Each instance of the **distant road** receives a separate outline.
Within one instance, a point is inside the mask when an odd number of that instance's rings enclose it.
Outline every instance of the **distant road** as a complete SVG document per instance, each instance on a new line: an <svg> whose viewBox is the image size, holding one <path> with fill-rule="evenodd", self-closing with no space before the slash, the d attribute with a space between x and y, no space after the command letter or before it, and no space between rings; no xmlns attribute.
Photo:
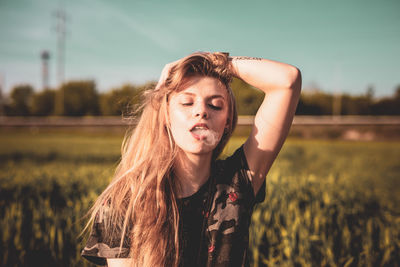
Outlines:
<svg viewBox="0 0 400 267"><path fill-rule="evenodd" d="M112 127L133 125L134 121L130 119L124 119L120 117L0 117L0 127L102 127L107 126ZM295 116L293 125L331 126L339 125L339 126L386 125L400 125L400 116L321 116ZM254 120L254 116L239 116L238 125L247 126L252 124Z"/></svg>

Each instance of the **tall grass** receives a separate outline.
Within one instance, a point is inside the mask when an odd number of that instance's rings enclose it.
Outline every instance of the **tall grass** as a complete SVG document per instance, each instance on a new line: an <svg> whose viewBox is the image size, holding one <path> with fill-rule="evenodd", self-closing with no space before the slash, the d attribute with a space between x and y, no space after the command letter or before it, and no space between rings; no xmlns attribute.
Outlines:
<svg viewBox="0 0 400 267"><path fill-rule="evenodd" d="M400 211L399 207L400 165L400 142L383 143L339 142L288 140L267 177L267 191L266 200L255 208L251 229L250 247L254 266L396 266L400 261ZM0 132L0 258L0 266L90 266L80 256L84 238L78 236L85 222L83 215L109 181L119 158L121 135L76 134L44 132L36 135L22 132L8 133ZM229 154L243 142L244 138L233 138L224 153Z"/></svg>

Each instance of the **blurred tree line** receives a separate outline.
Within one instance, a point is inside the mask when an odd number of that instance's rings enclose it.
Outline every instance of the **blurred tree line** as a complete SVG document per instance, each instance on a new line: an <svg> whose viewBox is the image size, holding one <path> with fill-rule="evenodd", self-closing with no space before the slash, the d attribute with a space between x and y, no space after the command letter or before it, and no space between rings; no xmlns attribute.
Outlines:
<svg viewBox="0 0 400 267"><path fill-rule="evenodd" d="M88 80L86 81L72 81L65 83L58 89L46 89L36 93L31 85L19 85L14 87L7 98L0 97L0 115L13 116L102 116L109 116L127 114L134 110L140 103L142 93L147 89L155 88L156 82L150 82L140 85L126 84L103 93L97 91L95 81ZM392 96L378 99L374 98L372 88L368 88L366 94L354 96L347 94L335 95L317 90L309 91L303 90L296 112L296 115L400 115L400 84ZM238 79L234 79L231 86L235 95L239 115L254 115L263 100L263 93Z"/></svg>
<svg viewBox="0 0 400 267"><path fill-rule="evenodd" d="M139 86L130 84L126 84L120 87L114 88L109 91L100 94L97 89L94 81L89 80L87 81L71 81L64 84L57 90L51 89L46 89L36 93L31 85L18 85L13 88L8 98L3 100L2 115L0 109L0 115L13 116L102 116L100 115L109 116L127 114L140 104L140 97L145 89L154 88L156 82L149 82Z"/></svg>

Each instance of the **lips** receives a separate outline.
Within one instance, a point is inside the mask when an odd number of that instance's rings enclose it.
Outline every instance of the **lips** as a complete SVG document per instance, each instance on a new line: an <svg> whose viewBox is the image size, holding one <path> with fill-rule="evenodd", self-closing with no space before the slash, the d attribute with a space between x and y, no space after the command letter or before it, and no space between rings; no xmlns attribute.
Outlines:
<svg viewBox="0 0 400 267"><path fill-rule="evenodd" d="M193 137L197 140L202 140L206 139L208 132L209 128L208 128L207 124L203 123L196 123L190 130L190 131Z"/></svg>
<svg viewBox="0 0 400 267"><path fill-rule="evenodd" d="M198 123L196 124L189 130L192 131L196 129L207 130L209 129L207 125L208 124L202 123Z"/></svg>

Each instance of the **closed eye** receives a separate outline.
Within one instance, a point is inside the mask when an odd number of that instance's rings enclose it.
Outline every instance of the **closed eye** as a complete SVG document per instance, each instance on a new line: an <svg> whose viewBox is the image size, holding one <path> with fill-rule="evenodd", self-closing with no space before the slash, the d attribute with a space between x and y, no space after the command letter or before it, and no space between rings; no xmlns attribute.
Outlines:
<svg viewBox="0 0 400 267"><path fill-rule="evenodd" d="M209 108L210 107L215 110L221 110L222 108L223 107L212 105L213 104L209 104Z"/></svg>
<svg viewBox="0 0 400 267"><path fill-rule="evenodd" d="M187 102L189 103L183 103L180 105L186 106L190 106L194 103Z"/></svg>

